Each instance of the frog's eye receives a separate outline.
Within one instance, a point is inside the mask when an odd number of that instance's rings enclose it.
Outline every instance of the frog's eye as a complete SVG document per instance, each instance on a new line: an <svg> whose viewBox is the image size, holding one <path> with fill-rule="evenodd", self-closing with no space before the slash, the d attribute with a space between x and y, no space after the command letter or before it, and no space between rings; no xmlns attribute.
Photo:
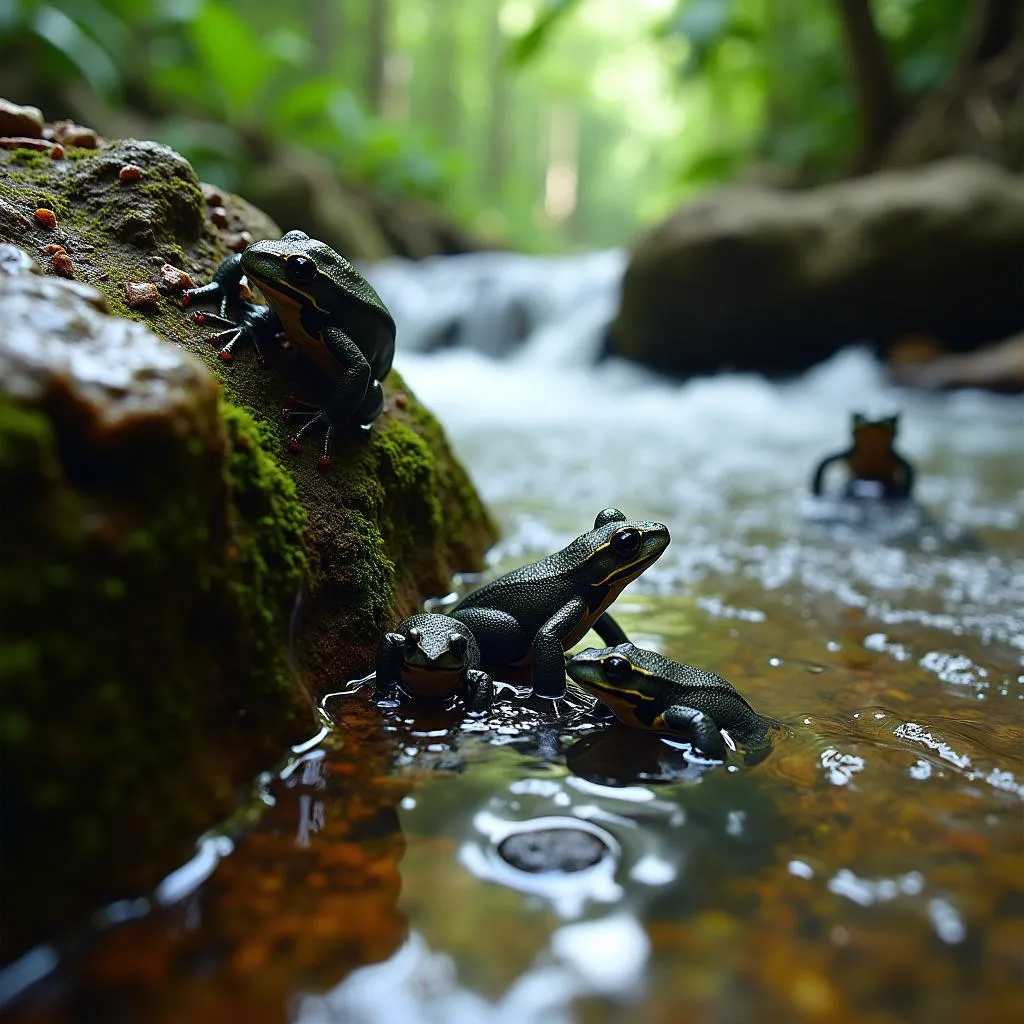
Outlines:
<svg viewBox="0 0 1024 1024"><path fill-rule="evenodd" d="M458 633L449 633L448 646L450 651L457 656L463 656L466 652L468 644L467 638L463 635Z"/></svg>
<svg viewBox="0 0 1024 1024"><path fill-rule="evenodd" d="M630 663L626 658L616 655L608 658L603 661L602 666L603 673L607 680L614 683L622 683L626 681L630 678L632 671L632 667Z"/></svg>
<svg viewBox="0 0 1024 1024"><path fill-rule="evenodd" d="M298 282L308 283L317 277L316 263L310 258L299 255L292 255L287 258L286 265L286 271L289 278Z"/></svg>
<svg viewBox="0 0 1024 1024"><path fill-rule="evenodd" d="M416 628L412 628L405 634L405 645L410 648L414 648L418 646L420 642L421 636L420 630Z"/></svg>
<svg viewBox="0 0 1024 1024"><path fill-rule="evenodd" d="M617 531L611 538L610 543L613 553L622 556L633 556L639 551L641 543L641 533L637 530L630 527Z"/></svg>

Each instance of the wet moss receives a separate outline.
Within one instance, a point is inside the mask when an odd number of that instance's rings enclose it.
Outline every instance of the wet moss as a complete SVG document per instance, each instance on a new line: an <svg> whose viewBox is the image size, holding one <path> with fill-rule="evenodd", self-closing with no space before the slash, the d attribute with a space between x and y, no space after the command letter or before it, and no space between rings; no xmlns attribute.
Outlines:
<svg viewBox="0 0 1024 1024"><path fill-rule="evenodd" d="M303 546L306 513L299 503L294 482L267 449L267 431L243 410L222 400L221 412L227 435L227 472L233 509L234 541L230 554L234 564L234 585L246 631L245 643L253 652L253 661L260 669L248 685L249 697L267 706L295 686L286 658L290 612L298 594L306 562Z"/></svg>

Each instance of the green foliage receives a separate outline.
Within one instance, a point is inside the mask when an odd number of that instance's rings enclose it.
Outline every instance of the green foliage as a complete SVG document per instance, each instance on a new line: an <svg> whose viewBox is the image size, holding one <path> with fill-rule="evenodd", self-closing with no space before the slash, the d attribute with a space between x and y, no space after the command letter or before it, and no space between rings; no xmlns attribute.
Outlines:
<svg viewBox="0 0 1024 1024"><path fill-rule="evenodd" d="M688 191L741 176L753 165L772 165L788 180L812 184L844 174L856 149L861 126L837 0L410 0L300 0L285 6L254 0L0 0L0 51L8 39L6 63L31 70L34 84L16 99L31 103L78 83L112 107L129 104L157 122L150 133L187 155L201 176L229 188L243 187L268 139L313 150L329 160L340 175L390 194L423 196L438 201L475 229L529 249L622 243L644 221L660 215ZM972 0L871 0L907 108L951 75ZM565 180L566 160L574 177L574 201L561 213L551 183Z"/></svg>

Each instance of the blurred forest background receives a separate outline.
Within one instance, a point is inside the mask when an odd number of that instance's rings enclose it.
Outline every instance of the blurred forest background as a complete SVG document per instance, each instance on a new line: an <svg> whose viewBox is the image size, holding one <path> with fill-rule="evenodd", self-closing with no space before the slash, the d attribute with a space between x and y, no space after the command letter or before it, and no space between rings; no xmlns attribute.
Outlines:
<svg viewBox="0 0 1024 1024"><path fill-rule="evenodd" d="M188 156L203 179L253 197L252 176L303 163L384 196L422 196L478 237L536 252L621 244L688 195L713 183L750 177L786 185L814 184L884 166L913 163L955 151L978 151L1020 171L1024 165L1021 0L289 0L0 0L0 95L42 107L48 117L73 116L107 134L160 139Z"/></svg>

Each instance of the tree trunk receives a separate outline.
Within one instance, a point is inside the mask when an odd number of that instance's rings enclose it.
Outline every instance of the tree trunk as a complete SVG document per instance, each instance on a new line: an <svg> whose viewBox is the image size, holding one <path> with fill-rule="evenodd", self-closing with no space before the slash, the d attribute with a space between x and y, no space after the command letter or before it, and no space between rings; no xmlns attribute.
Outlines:
<svg viewBox="0 0 1024 1024"><path fill-rule="evenodd" d="M486 146L484 165L484 193L496 201L500 196L506 173L507 136L508 132L508 99L505 40L500 23L500 2L494 0L490 36L489 60L490 68L490 114L487 127Z"/></svg>
<svg viewBox="0 0 1024 1024"><path fill-rule="evenodd" d="M1024 0L973 0L965 33L964 44L959 63L958 74L962 76L968 74L976 66L999 55L1007 49L1022 30L1022 19L1024 15Z"/></svg>
<svg viewBox="0 0 1024 1024"><path fill-rule="evenodd" d="M851 62L851 67L860 114L862 131L860 151L855 162L854 172L862 172L874 165L899 123L902 110L902 102L885 46L873 17L870 0L837 0Z"/></svg>
<svg viewBox="0 0 1024 1024"><path fill-rule="evenodd" d="M462 107L457 86L460 68L458 49L458 0L432 0L432 28L433 52L430 58L433 72L433 108L431 116L437 128L439 141L446 147L456 150L461 140L461 123Z"/></svg>
<svg viewBox="0 0 1024 1024"><path fill-rule="evenodd" d="M387 21L388 17L387 0L371 0L370 11L367 63L367 77L366 86L368 103L373 114L381 115L384 109L385 93L385 69L387 53Z"/></svg>

